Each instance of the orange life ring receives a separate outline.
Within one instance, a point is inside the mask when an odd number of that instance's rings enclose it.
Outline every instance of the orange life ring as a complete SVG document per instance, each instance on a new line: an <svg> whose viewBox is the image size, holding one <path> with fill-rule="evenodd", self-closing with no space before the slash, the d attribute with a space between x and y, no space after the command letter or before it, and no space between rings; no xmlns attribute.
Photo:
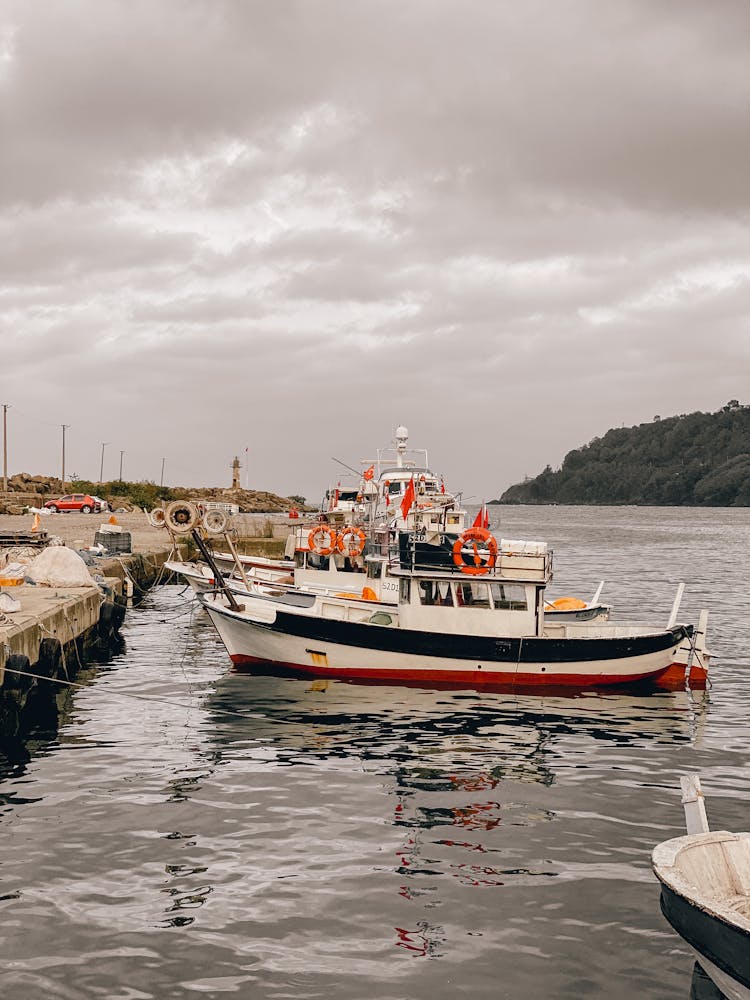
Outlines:
<svg viewBox="0 0 750 1000"><path fill-rule="evenodd" d="M454 564L464 573L471 575L482 575L495 565L498 548L496 540L488 530L480 527L471 527L455 540L452 551ZM473 555L474 565L468 565L463 559L463 549L473 542ZM486 557L480 553L478 543L481 543L486 553Z"/></svg>
<svg viewBox="0 0 750 1000"><path fill-rule="evenodd" d="M366 541L366 535L362 528L357 526L347 525L343 529L338 535L336 543L339 552L348 557L355 557L361 554L364 549Z"/></svg>
<svg viewBox="0 0 750 1000"><path fill-rule="evenodd" d="M335 530L326 524L319 524L311 529L308 535L308 546L310 550L319 555L330 555L334 550L336 546L337 536Z"/></svg>

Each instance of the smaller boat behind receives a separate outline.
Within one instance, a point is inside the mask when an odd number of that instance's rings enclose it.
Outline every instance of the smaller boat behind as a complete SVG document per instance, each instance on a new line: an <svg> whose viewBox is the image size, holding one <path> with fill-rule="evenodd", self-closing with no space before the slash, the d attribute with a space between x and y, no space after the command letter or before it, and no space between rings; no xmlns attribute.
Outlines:
<svg viewBox="0 0 750 1000"><path fill-rule="evenodd" d="M688 775L681 779L688 834L659 844L653 851L652 860L654 873L661 883L661 910L667 920L693 951L705 972L729 1000L750 1000L750 833L713 832L709 829L698 775Z"/></svg>
<svg viewBox="0 0 750 1000"><path fill-rule="evenodd" d="M602 581L590 601L585 601L577 597L565 596L551 601L545 600L544 607L545 619L555 621L608 621L612 609L611 605L601 603L600 598L605 581Z"/></svg>

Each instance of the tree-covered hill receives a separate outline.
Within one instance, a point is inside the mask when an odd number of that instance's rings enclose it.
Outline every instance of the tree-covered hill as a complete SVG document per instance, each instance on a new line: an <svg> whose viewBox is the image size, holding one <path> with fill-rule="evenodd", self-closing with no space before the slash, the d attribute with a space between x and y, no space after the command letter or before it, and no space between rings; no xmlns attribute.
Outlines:
<svg viewBox="0 0 750 1000"><path fill-rule="evenodd" d="M522 503L736 506L750 506L750 407L733 400L715 413L698 412L662 419L656 416L652 422L613 430L566 455L561 467L555 471L549 466L536 477L512 486L495 502L509 504Z"/></svg>

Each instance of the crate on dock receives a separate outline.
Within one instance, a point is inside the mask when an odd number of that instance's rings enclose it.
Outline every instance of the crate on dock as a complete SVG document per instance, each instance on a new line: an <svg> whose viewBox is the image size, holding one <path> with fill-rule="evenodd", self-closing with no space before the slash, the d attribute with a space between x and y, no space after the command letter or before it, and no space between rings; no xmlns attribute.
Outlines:
<svg viewBox="0 0 750 1000"><path fill-rule="evenodd" d="M132 546L131 533L123 531L118 532L96 531L94 539L94 544L103 546L111 553L128 553L132 552Z"/></svg>
<svg viewBox="0 0 750 1000"><path fill-rule="evenodd" d="M17 546L28 546L43 547L47 545L49 538L48 534L46 530L34 531L4 531L0 532L0 547Z"/></svg>

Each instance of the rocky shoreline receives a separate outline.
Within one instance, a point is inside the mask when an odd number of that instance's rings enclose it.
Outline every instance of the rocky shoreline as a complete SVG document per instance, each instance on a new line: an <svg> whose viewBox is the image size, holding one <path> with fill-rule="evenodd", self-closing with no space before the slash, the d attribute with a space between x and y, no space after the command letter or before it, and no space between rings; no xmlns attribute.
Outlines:
<svg viewBox="0 0 750 1000"><path fill-rule="evenodd" d="M205 488L171 487L162 492L169 498L182 497L195 500L214 501L237 504L241 513L278 513L298 509L302 511L313 509L299 504L299 497L282 497L270 491L209 487ZM20 473L8 478L8 492L0 491L0 514L21 515L30 507L41 507L48 500L61 495L61 479L57 477ZM117 489L122 486L118 481L96 484L95 493L108 501L110 508L126 511L141 509L141 504L135 502L130 495ZM66 482L66 492L91 492L92 483Z"/></svg>

